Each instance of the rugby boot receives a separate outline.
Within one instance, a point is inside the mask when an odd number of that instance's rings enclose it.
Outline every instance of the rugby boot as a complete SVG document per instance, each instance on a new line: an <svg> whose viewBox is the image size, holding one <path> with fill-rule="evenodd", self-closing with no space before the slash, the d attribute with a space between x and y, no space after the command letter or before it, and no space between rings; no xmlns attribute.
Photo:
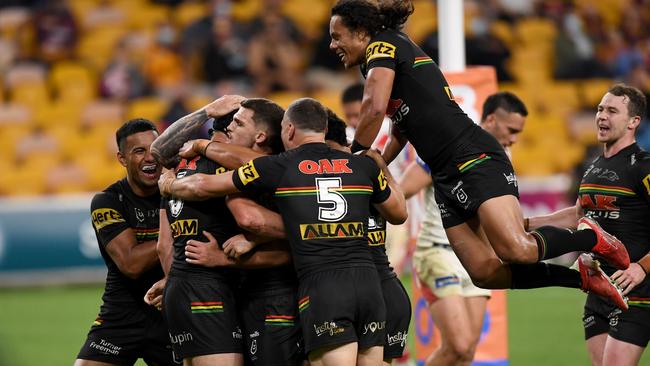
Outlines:
<svg viewBox="0 0 650 366"><path fill-rule="evenodd" d="M588 229L595 232L597 239L597 243L590 251L602 257L610 264L618 269L624 270L628 268L630 264L629 255L623 243L614 236L608 233L594 220L588 217L582 217L578 222L578 230Z"/></svg>
<svg viewBox="0 0 650 366"><path fill-rule="evenodd" d="M628 310L627 297L623 296L621 289L603 272L598 261L592 258L592 254L584 253L579 256L577 261L582 283L582 290L586 292L590 292L606 298L610 300L618 307L623 310Z"/></svg>

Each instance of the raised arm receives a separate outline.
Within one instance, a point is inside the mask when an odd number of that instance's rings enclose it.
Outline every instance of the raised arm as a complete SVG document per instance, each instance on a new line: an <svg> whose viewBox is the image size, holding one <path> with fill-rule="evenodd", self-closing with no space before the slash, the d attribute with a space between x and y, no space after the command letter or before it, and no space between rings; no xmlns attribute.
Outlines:
<svg viewBox="0 0 650 366"><path fill-rule="evenodd" d="M174 172L170 170L163 174L159 179L158 183L161 195L191 201L196 201L205 200L211 198L224 196L238 191L232 180L233 171L228 172L216 175L210 175L201 173L177 179Z"/></svg>
<svg viewBox="0 0 650 366"><path fill-rule="evenodd" d="M424 188L432 184L433 182L431 177L420 164L414 161L410 163L405 170L404 174L401 179L400 186L406 199L408 199L419 192Z"/></svg>
<svg viewBox="0 0 650 366"><path fill-rule="evenodd" d="M223 116L238 108L245 97L234 95L226 95L216 100L204 107L176 121L159 136L153 143L151 147L152 153L158 162L170 169L175 167L180 161L179 150L205 123L209 118Z"/></svg>
<svg viewBox="0 0 650 366"><path fill-rule="evenodd" d="M211 160L216 162L228 169L236 169L247 162L264 155L249 148L248 148L231 144L224 143L201 139L193 140L191 145L186 151L181 151L180 156L186 158L190 158L200 154L205 156Z"/></svg>
<svg viewBox="0 0 650 366"><path fill-rule="evenodd" d="M353 153L360 150L367 149L372 145L381 127L382 122L386 112L392 89L395 75L395 71L391 69L383 67L376 67L369 70L365 85L361 108L359 124L356 131L352 149Z"/></svg>

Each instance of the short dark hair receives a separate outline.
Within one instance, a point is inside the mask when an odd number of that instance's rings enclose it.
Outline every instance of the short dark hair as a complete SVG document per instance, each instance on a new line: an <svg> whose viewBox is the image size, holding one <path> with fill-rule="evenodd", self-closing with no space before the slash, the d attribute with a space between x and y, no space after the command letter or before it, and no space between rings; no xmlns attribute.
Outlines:
<svg viewBox="0 0 650 366"><path fill-rule="evenodd" d="M281 106L270 100L263 98L251 98L244 100L241 104L242 107L254 111L253 120L258 127L263 126L265 127L268 141L267 145L274 154L284 151L283 144L281 138L281 124L285 111Z"/></svg>
<svg viewBox="0 0 650 366"><path fill-rule="evenodd" d="M341 98L342 104L350 103L351 102L362 101L363 97L364 88L364 84L360 83L356 83L347 87L343 92Z"/></svg>
<svg viewBox="0 0 650 366"><path fill-rule="evenodd" d="M528 111L523 101L514 94L510 92L498 92L489 96L484 102L481 121L485 120L487 116L495 112L499 107L509 113L516 113L520 114L524 117L528 115Z"/></svg>
<svg viewBox="0 0 650 366"><path fill-rule="evenodd" d="M628 97L629 101L627 108L629 117L639 116L642 121L645 117L646 112L647 104L646 98L642 91L635 87L627 85L622 83L619 83L612 86L607 92L616 96L624 96Z"/></svg>
<svg viewBox="0 0 650 366"><path fill-rule="evenodd" d="M327 127L327 113L325 108L321 103L314 99L310 98L300 98L290 104L286 111L287 118L295 125L297 129L304 130L310 130L316 132L325 132Z"/></svg>
<svg viewBox="0 0 650 366"><path fill-rule="evenodd" d="M116 141L119 151L123 152L125 142L127 137L137 133L148 131L154 131L158 133L156 126L149 120L142 118L136 118L128 121L123 124L116 132Z"/></svg>
<svg viewBox="0 0 650 366"><path fill-rule="evenodd" d="M324 140L330 140L335 142L343 146L349 146L347 139L346 130L346 126L345 122L336 115L332 110L328 108L327 111L327 132Z"/></svg>
<svg viewBox="0 0 650 366"><path fill-rule="evenodd" d="M377 4L371 0L339 0L333 7L331 13L332 17L336 15L340 16L344 25L352 31L364 31L373 36L385 29L392 29L397 30L401 29L408 18L414 12L414 7L411 0L382 0Z"/></svg>

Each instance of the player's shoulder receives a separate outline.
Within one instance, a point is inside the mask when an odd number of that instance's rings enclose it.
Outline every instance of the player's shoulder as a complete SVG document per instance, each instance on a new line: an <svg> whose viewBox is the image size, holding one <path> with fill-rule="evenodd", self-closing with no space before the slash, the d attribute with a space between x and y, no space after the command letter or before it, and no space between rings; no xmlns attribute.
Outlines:
<svg viewBox="0 0 650 366"><path fill-rule="evenodd" d="M632 169L638 169L644 172L650 171L650 152L644 150L640 150L630 155L629 164Z"/></svg>
<svg viewBox="0 0 650 366"><path fill-rule="evenodd" d="M102 191L95 194L92 199L91 208L99 205L114 204L112 205L118 204L124 201L124 197L125 193L124 184L128 184L125 178L115 182Z"/></svg>

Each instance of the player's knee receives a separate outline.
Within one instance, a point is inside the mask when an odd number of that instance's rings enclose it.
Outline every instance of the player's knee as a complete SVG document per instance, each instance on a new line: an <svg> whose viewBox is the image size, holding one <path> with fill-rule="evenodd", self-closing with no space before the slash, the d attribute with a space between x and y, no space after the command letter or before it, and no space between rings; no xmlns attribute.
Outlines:
<svg viewBox="0 0 650 366"><path fill-rule="evenodd" d="M527 238L523 237L519 239L513 239L513 243L506 245L495 246L495 251L497 255L502 261L510 263L534 263L536 259L533 254L536 256L536 248L531 248Z"/></svg>
<svg viewBox="0 0 650 366"><path fill-rule="evenodd" d="M475 345L469 338L463 337L458 337L451 341L447 348L449 358L454 360L454 364L459 363L468 363L472 361L474 355L475 349Z"/></svg>

